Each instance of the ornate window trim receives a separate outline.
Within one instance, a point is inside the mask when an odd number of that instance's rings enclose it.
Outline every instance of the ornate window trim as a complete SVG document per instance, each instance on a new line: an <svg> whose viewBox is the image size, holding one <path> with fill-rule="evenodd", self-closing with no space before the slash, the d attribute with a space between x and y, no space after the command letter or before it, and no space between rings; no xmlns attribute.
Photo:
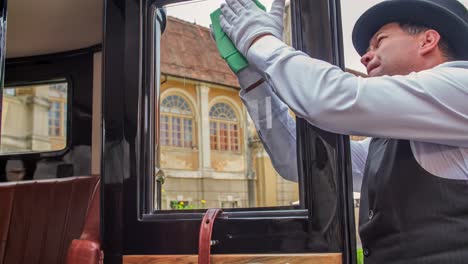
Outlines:
<svg viewBox="0 0 468 264"><path fill-rule="evenodd" d="M161 112L160 113L160 140L161 146L165 147L187 149L191 149L196 146L197 138L197 113L193 103L190 97L183 93L175 89L169 89L163 93L162 93L160 105ZM164 112L164 101L170 98L179 98L170 100L180 100L176 103L186 104L180 109L169 109ZM175 134L180 134L177 139L173 138ZM177 127L178 128L177 132L173 129ZM186 136L189 131L190 135Z"/></svg>
<svg viewBox="0 0 468 264"><path fill-rule="evenodd" d="M211 104L209 109L210 135L210 149L216 151L240 153L242 148L241 144L240 127L241 119L239 113L235 109L232 104L223 100L218 102L218 99L215 103ZM217 109L213 108L217 107Z"/></svg>

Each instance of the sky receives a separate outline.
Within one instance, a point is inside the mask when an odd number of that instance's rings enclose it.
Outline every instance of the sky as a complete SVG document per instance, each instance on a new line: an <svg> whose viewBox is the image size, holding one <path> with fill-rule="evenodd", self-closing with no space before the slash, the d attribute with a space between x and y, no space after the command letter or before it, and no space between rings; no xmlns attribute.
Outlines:
<svg viewBox="0 0 468 264"><path fill-rule="evenodd" d="M345 67L364 72L365 72L365 68L360 64L360 57L356 52L353 47L351 39L351 35L354 24L360 15L371 6L382 1L383 0L342 0L341 5L344 46L345 62ZM179 3L167 6L167 11L168 15L172 16L207 27L209 26L210 22L209 14L220 6L223 0L194 0L194 1ZM269 9L273 0L259 0ZM461 2L468 7L468 0L458 0Z"/></svg>

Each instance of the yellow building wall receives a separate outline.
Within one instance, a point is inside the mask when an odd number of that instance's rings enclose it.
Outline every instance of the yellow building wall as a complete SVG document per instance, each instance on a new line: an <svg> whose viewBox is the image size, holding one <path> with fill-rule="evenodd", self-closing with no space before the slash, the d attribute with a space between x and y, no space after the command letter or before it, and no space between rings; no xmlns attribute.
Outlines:
<svg viewBox="0 0 468 264"><path fill-rule="evenodd" d="M243 105L241 100L239 96L239 90L233 88L232 90L227 90L227 88L225 89L216 89L210 90L209 98L210 102L218 97L223 96L227 96L232 100L236 102L236 106L242 108Z"/></svg>
<svg viewBox="0 0 468 264"><path fill-rule="evenodd" d="M193 98L195 99L197 98L196 85L192 83L174 80L168 80L162 84L160 90L160 94L162 94L166 91L171 88L177 88L181 89L187 93Z"/></svg>

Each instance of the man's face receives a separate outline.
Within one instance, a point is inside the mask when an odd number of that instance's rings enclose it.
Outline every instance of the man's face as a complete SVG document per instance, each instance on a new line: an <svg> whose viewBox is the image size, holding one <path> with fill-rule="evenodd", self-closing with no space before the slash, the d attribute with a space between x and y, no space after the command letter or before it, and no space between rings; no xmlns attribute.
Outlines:
<svg viewBox="0 0 468 264"><path fill-rule="evenodd" d="M419 46L418 35L412 35L402 30L398 23L390 23L385 25L376 32L370 42L369 48L366 54L362 56L361 61L367 69L368 75L372 77L386 75L406 75L416 70L418 65L419 58L418 50Z"/></svg>

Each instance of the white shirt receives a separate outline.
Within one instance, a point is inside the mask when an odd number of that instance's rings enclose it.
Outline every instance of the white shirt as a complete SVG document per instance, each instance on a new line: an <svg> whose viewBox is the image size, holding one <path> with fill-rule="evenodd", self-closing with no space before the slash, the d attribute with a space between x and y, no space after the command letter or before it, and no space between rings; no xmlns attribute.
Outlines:
<svg viewBox="0 0 468 264"><path fill-rule="evenodd" d="M248 93L241 91L241 96L256 126L277 171L285 178L291 180L297 180L295 123L287 112L287 105L300 117L317 127L334 133L410 140L413 153L420 165L430 173L441 177L453 179L468 179L468 62L464 61L448 62L428 70L403 76L363 78L344 72L340 68L325 62L311 58L303 52L297 51L271 36L267 36L256 42L250 49L247 55L248 61L264 74L266 82ZM369 140L351 143L354 184L354 190L359 192L368 148Z"/></svg>

